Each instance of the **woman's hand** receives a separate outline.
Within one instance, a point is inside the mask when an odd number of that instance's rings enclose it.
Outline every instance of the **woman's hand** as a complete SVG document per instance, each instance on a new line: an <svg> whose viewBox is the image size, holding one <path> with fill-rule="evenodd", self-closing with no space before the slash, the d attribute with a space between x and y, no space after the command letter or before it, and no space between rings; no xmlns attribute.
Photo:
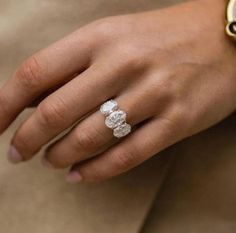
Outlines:
<svg viewBox="0 0 236 233"><path fill-rule="evenodd" d="M136 166L177 141L190 136L215 124L234 111L236 106L236 51L234 46L226 37L224 33L224 0L199 0L166 9L130 15L111 17L94 22L80 29L71 35L32 56L16 71L14 75L2 89L0 94L1 108L0 116L1 120L1 131L5 130L18 114L27 106L31 105L33 101L40 102L35 111L21 126L14 135L9 153L9 157L12 162L28 161L48 142L80 120L66 135L48 147L45 154L44 163L56 168L72 167L68 177L70 182L85 181L100 181L122 173ZM104 123L105 117L98 111L99 105L112 98L118 102L120 108L127 113L127 122L133 126L133 132L121 140L115 141L111 130L106 127Z"/></svg>

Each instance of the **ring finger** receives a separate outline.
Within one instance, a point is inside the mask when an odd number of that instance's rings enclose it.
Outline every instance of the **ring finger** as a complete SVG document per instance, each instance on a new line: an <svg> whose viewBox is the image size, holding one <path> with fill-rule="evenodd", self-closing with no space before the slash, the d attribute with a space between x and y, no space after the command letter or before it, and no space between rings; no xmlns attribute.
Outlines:
<svg viewBox="0 0 236 233"><path fill-rule="evenodd" d="M44 162L56 168L64 168L89 158L107 149L113 145L114 139L112 130L107 127L104 122L104 117L100 111L97 111L82 121L66 135L61 139L50 146L49 147L46 152L46 156ZM129 124L133 127L147 119L153 116L153 109L155 109L153 105L153 101L148 100L146 96L145 100L143 96L144 95L140 94L140 90L135 90L131 91L128 91L117 98L116 101L118 104L119 109L123 111L127 114L126 121ZM142 106L142 111L140 111L140 106Z"/></svg>

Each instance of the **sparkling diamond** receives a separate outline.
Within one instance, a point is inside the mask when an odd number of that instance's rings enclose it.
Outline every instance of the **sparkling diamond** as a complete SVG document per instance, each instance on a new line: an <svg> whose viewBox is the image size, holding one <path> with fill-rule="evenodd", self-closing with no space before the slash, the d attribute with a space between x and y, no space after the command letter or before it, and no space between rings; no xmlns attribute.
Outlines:
<svg viewBox="0 0 236 233"><path fill-rule="evenodd" d="M114 111L118 109L118 105L116 101L112 100L110 100L106 102L100 107L100 111L105 115L106 115L106 116L110 114Z"/></svg>
<svg viewBox="0 0 236 233"><path fill-rule="evenodd" d="M113 130L113 135L118 138L124 137L124 136L128 135L131 131L131 126L129 124L125 123L123 124L122 124L117 127Z"/></svg>
<svg viewBox="0 0 236 233"><path fill-rule="evenodd" d="M126 118L126 113L123 111L120 110L112 112L108 117L107 115L105 122L106 126L113 129L120 125L124 122L125 122Z"/></svg>

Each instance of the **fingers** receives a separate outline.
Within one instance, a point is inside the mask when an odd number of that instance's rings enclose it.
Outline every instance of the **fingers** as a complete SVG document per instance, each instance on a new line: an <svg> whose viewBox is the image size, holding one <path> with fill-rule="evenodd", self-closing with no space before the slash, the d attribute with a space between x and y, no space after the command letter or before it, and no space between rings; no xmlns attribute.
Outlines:
<svg viewBox="0 0 236 233"><path fill-rule="evenodd" d="M12 144L21 156L23 160L29 160L41 147L66 129L71 126L82 117L92 111L103 102L116 94L119 87L118 81L114 86L114 80L109 77L115 75L110 72L105 71L99 66L98 68L95 64L89 68L76 78L72 80L48 97L42 102L40 104L34 113L30 117L17 131L12 140ZM10 152L8 156L12 156Z"/></svg>
<svg viewBox="0 0 236 233"><path fill-rule="evenodd" d="M50 145L46 152L46 160L44 160L45 164L51 165L52 167L59 168L64 168L96 155L107 149L113 145L114 139L112 131L105 126L105 117L98 111L87 117L83 120L70 132L61 139ZM134 126L152 117L157 113L165 110L168 98L164 97L162 92L158 91L154 100L152 95L147 95L147 91L151 92L151 88L145 87L141 88L134 86L136 87L129 88L123 92L115 99L118 103L119 108L127 113L127 123Z"/></svg>
<svg viewBox="0 0 236 233"><path fill-rule="evenodd" d="M126 138L118 144L96 157L80 164L75 165L71 170L67 178L69 182L74 183L81 181L101 181L122 173L138 165L160 151L167 147L171 145L178 140L180 136L175 125L170 121L165 118L160 118L158 119L154 119L144 125L132 133Z"/></svg>
<svg viewBox="0 0 236 233"><path fill-rule="evenodd" d="M99 110L86 118L81 122L67 135L54 144L49 147L46 153L46 159L53 167L58 168L64 168L72 165L73 164L89 158L97 154L103 150L111 145L114 139L113 131L105 126L105 118ZM138 97L136 91L124 94L117 98L116 100L120 109L126 112L127 115L126 120L127 123L133 126L151 117L152 112L150 110L150 106L146 105L141 112L139 106L142 105L141 96Z"/></svg>
<svg viewBox="0 0 236 233"><path fill-rule="evenodd" d="M112 143L113 140L112 131L106 127L104 127L104 116L98 111L97 111L83 120L65 136L54 143L47 148L45 157L42 162L49 167L60 168L65 168L71 166L72 164L88 158L93 156L103 149L107 144Z"/></svg>
<svg viewBox="0 0 236 233"><path fill-rule="evenodd" d="M3 132L21 111L37 98L41 94L51 88L69 81L74 74L83 71L88 66L90 59L90 43L85 41L89 38L83 37L83 29L67 37L34 55L22 64L17 70L12 77L2 88L0 92L0 104L1 108L0 113L0 117L1 121L0 126L0 132Z"/></svg>

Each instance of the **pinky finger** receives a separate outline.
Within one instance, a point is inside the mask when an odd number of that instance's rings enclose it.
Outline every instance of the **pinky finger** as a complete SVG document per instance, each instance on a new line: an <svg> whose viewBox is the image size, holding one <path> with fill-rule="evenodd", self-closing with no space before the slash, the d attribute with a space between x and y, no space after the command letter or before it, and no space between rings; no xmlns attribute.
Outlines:
<svg viewBox="0 0 236 233"><path fill-rule="evenodd" d="M129 136L103 153L92 159L82 163L74 165L71 170L67 177L67 181L71 183L77 183L81 181L86 181L91 182L102 181L125 172L136 166L140 164L162 150L176 142L181 139L179 133L175 132L180 132L173 123L165 118L156 118L158 119L153 119L148 122L129 135Z"/></svg>

